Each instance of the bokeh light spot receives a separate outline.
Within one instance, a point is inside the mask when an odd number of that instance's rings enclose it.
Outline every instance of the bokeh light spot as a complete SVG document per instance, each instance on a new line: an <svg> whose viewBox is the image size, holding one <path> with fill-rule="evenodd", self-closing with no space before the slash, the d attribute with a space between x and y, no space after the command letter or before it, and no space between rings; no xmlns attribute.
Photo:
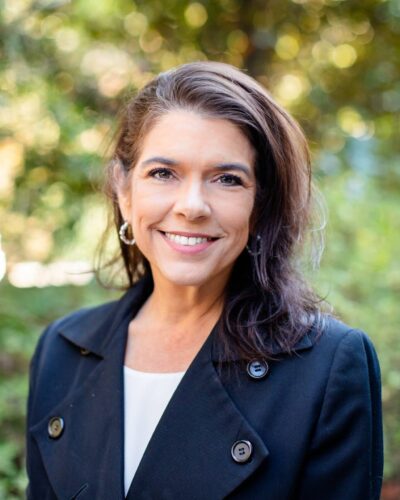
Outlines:
<svg viewBox="0 0 400 500"><path fill-rule="evenodd" d="M26 11L28 10L32 3L32 0L4 0L3 5L3 11L2 15L6 23L10 23L14 21L23 16Z"/></svg>
<svg viewBox="0 0 400 500"><path fill-rule="evenodd" d="M58 208L62 206L65 200L65 192L67 188L66 184L61 182L57 182L50 185L42 196L41 201L47 206L51 208Z"/></svg>
<svg viewBox="0 0 400 500"><path fill-rule="evenodd" d="M0 163L1 167L0 184L0 196L8 197L12 195L14 187L14 178L21 173L23 167L24 155L24 149L21 144L10 138L3 140L0 144Z"/></svg>
<svg viewBox="0 0 400 500"><path fill-rule="evenodd" d="M60 128L58 124L53 117L49 115L45 117L36 124L33 129L34 138L34 142L37 146L41 147L45 150L49 150L57 146L59 141L60 135Z"/></svg>
<svg viewBox="0 0 400 500"><path fill-rule="evenodd" d="M36 261L26 261L13 264L8 274L8 279L13 286L20 288L58 286L68 285L83 286L88 284L93 278L93 273L91 272L90 263L83 261L56 261L46 265Z"/></svg>
<svg viewBox="0 0 400 500"><path fill-rule="evenodd" d="M124 18L124 28L130 35L135 36L139 36L146 32L148 25L148 21L145 15L137 12L133 12Z"/></svg>
<svg viewBox="0 0 400 500"><path fill-rule="evenodd" d="M101 143L103 139L103 135L98 128L93 128L83 131L79 136L79 141L81 146L85 151L93 153L98 151L100 147Z"/></svg>
<svg viewBox="0 0 400 500"><path fill-rule="evenodd" d="M289 104L297 99L302 95L306 93L310 90L310 85L307 79L303 75L295 74L285 74L280 80L276 88L276 94L280 101L285 104Z"/></svg>
<svg viewBox="0 0 400 500"><path fill-rule="evenodd" d="M184 13L185 19L188 25L193 28L199 28L203 26L206 22L208 18L207 12L204 6L201 3L195 2L189 5L186 9Z"/></svg>
<svg viewBox="0 0 400 500"><path fill-rule="evenodd" d="M312 55L315 61L321 64L324 64L329 63L330 58L332 50L333 50L333 46L328 42L321 40L314 44L313 48L312 49Z"/></svg>
<svg viewBox="0 0 400 500"><path fill-rule="evenodd" d="M58 49L64 52L72 52L78 48L80 41L79 35L77 31L71 28L64 27L56 31L55 37L55 41Z"/></svg>
<svg viewBox="0 0 400 500"><path fill-rule="evenodd" d="M161 48L163 40L160 34L155 30L149 30L141 36L139 42L140 46L144 52L149 53L155 53Z"/></svg>
<svg viewBox="0 0 400 500"><path fill-rule="evenodd" d="M98 87L101 94L107 97L114 97L118 95L129 83L129 75L118 70L112 71L112 70L100 76L98 83ZM88 144L88 141L85 142Z"/></svg>
<svg viewBox="0 0 400 500"><path fill-rule="evenodd" d="M289 60L294 59L297 55L300 48L298 40L294 36L290 35L284 35L279 37L275 46L275 50L279 57L284 60Z"/></svg>
<svg viewBox="0 0 400 500"><path fill-rule="evenodd" d="M353 46L346 44L341 44L340 46L334 47L330 55L331 60L336 67L340 68L347 68L353 65L357 58L357 53Z"/></svg>
<svg viewBox="0 0 400 500"><path fill-rule="evenodd" d="M41 227L28 227L23 236L21 244L25 255L29 255L33 259L41 261L45 260L50 254L53 248L53 239L52 232Z"/></svg>
<svg viewBox="0 0 400 500"><path fill-rule="evenodd" d="M337 120L339 125L343 131L355 138L367 138L372 136L374 132L374 127L372 123L365 121L359 113L354 108L350 107L344 107L340 108L337 114Z"/></svg>
<svg viewBox="0 0 400 500"><path fill-rule="evenodd" d="M52 14L44 18L40 25L41 32L42 36L46 36L50 37L53 36L56 31L56 30L60 29L65 21L63 17L59 15Z"/></svg>

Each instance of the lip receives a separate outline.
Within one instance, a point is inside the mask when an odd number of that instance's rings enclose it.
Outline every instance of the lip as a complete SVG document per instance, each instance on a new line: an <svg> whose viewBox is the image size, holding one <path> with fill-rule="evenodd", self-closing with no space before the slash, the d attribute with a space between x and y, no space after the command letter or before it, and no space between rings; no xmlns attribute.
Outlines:
<svg viewBox="0 0 400 500"><path fill-rule="evenodd" d="M191 246L186 245L182 245L176 242L171 240L165 235L163 231L158 231L161 236L171 249L181 254L190 255L198 254L204 252L214 244L219 239L214 239L198 244ZM212 237L205 235L199 235L199 233L187 233L177 232L171 234L177 234L190 237Z"/></svg>

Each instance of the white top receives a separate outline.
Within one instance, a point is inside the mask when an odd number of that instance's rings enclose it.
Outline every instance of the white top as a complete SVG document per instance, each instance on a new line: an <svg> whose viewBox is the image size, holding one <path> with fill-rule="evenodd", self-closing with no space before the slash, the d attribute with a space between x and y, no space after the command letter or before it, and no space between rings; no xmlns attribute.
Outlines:
<svg viewBox="0 0 400 500"><path fill-rule="evenodd" d="M153 433L167 405L185 372L167 373L154 373L137 371L124 365L124 478L125 496L127 495L131 482Z"/></svg>

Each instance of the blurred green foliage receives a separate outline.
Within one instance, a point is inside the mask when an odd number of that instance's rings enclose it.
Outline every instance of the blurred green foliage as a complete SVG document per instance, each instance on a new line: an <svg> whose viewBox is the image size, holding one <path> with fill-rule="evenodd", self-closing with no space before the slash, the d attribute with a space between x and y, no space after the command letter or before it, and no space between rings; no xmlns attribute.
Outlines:
<svg viewBox="0 0 400 500"><path fill-rule="evenodd" d="M117 111L129 93L140 87L155 74L186 61L209 59L224 61L243 68L260 81L300 121L310 141L316 178L326 199L329 212L327 247L320 272L311 277L321 294L327 297L343 320L368 332L377 347L382 369L386 449L386 478L400 476L400 344L397 334L400 316L398 302L400 287L400 210L398 201L400 190L400 3L396 0L204 0L192 3L186 0L0 0L0 166L0 229L10 270L15 263L30 260L49 262L59 259L89 259L105 221L104 202L92 187L101 180L102 166L112 135ZM115 293L103 291L97 285L20 290L5 281L0 286L0 383L0 498L22 498L26 480L24 470L24 421L28 362L40 332L49 321L71 310L115 297Z"/></svg>

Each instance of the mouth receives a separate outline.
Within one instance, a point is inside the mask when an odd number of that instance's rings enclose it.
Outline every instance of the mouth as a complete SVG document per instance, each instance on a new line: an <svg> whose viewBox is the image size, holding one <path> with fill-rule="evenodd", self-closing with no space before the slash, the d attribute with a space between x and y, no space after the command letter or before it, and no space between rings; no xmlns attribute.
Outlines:
<svg viewBox="0 0 400 500"><path fill-rule="evenodd" d="M199 245L211 242L220 238L198 233L169 232L160 231L167 239L179 245L188 246L192 246Z"/></svg>

